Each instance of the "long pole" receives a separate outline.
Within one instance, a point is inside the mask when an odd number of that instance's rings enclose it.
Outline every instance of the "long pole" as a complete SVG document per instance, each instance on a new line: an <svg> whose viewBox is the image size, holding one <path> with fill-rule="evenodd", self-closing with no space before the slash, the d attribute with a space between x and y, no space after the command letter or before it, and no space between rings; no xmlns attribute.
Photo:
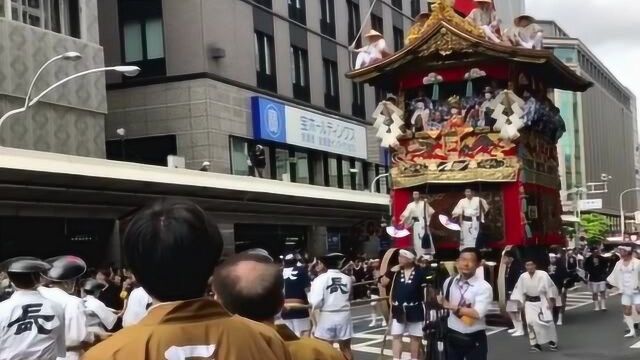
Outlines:
<svg viewBox="0 0 640 360"><path fill-rule="evenodd" d="M625 218L624 214L623 197L626 193L640 191L640 188L632 188L625 190L621 193L619 197L620 215L620 220L621 226L620 224L621 232L621 241L624 242L625 234Z"/></svg>
<svg viewBox="0 0 640 360"><path fill-rule="evenodd" d="M370 187L372 193L376 192L375 191L375 188L376 182L382 178L382 177L386 177L389 176L389 173L385 173L377 176L372 180Z"/></svg>

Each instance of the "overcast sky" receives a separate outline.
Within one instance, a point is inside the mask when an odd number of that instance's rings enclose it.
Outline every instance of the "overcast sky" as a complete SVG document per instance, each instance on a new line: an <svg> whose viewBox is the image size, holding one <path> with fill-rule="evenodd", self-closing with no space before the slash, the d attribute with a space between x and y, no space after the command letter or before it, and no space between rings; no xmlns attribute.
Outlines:
<svg viewBox="0 0 640 360"><path fill-rule="evenodd" d="M538 19L556 21L570 36L581 39L621 82L640 97L640 32L638 26L640 18L640 1L636 0L526 0L526 6L527 12Z"/></svg>

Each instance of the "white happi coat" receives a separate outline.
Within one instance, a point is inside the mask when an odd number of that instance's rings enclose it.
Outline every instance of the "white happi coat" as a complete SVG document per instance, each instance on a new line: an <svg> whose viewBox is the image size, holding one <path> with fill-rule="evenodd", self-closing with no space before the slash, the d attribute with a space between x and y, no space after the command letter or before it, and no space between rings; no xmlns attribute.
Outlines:
<svg viewBox="0 0 640 360"><path fill-rule="evenodd" d="M349 276L336 269L330 269L325 273L321 274L313 280L308 296L308 300L314 311L318 309L321 313L317 321L317 327L326 327L333 324L324 324L334 322L351 323L350 297L352 289L353 279Z"/></svg>
<svg viewBox="0 0 640 360"><path fill-rule="evenodd" d="M58 288L49 288L40 286L37 291L44 297L55 302L64 309L65 321L65 339L66 347L78 347L82 342L91 340L86 321L86 311L82 299L69 294L63 290ZM67 351L65 360L79 360L81 351Z"/></svg>
<svg viewBox="0 0 640 360"><path fill-rule="evenodd" d="M501 42L497 35L496 32L499 28L497 24L497 19L496 12L492 10L484 11L479 8L477 8L472 10L469 14L466 19L482 29L484 31L486 38L495 42Z"/></svg>
<svg viewBox="0 0 640 360"><path fill-rule="evenodd" d="M41 295L38 291L30 290L17 290L9 299L0 303L0 360L54 360L65 357L66 352L65 341L65 324L64 311L61 306Z"/></svg>
<svg viewBox="0 0 640 360"><path fill-rule="evenodd" d="M131 292L128 299L127 303L126 308L123 315L123 327L131 326L136 324L145 317L152 301L151 297L150 297L142 287L138 287Z"/></svg>
<svg viewBox="0 0 640 360"><path fill-rule="evenodd" d="M616 264L613 270L607 279L607 282L616 287L620 290L620 292L626 295L632 295L640 292L640 260L634 257L626 267L624 264L624 260L619 260Z"/></svg>
<svg viewBox="0 0 640 360"><path fill-rule="evenodd" d="M87 320L89 331L93 334L100 334L104 333L103 327L108 330L112 329L117 321L117 315L103 303L103 302L91 295L87 295L83 300L87 313Z"/></svg>
<svg viewBox="0 0 640 360"><path fill-rule="evenodd" d="M479 197L473 197L471 200L464 198L459 201L451 214L455 217L460 217L461 231L461 240L460 248L475 247L480 228L480 223L484 223L484 216L489 208L487 201ZM467 221L463 220L463 217L471 217L473 221Z"/></svg>
<svg viewBox="0 0 640 360"><path fill-rule="evenodd" d="M422 247L422 238L428 230L431 216L435 213L434 209L427 203L423 200L419 200L418 202L413 201L407 205L400 217L400 221L406 225L404 226L411 226L412 230L412 236L414 249L418 257L426 253ZM430 249L430 251L435 251L434 247L432 242ZM419 219L416 221L412 220L415 218ZM425 208L427 213L425 215Z"/></svg>
<svg viewBox="0 0 640 360"><path fill-rule="evenodd" d="M545 344L551 341L557 342L557 334L551 310L549 308L551 298L558 299L558 291L549 275L545 272L537 269L533 276L526 272L522 274L515 286L510 299L519 301L524 304L525 314L529 332L530 345L541 344ZM532 297L541 297L541 302L534 302L526 301L527 296Z"/></svg>

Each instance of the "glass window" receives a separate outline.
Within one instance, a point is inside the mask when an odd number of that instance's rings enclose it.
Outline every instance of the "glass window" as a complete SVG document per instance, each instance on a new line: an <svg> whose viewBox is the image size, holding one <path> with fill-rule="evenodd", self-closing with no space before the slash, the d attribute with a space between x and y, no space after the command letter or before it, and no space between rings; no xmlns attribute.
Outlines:
<svg viewBox="0 0 640 360"><path fill-rule="evenodd" d="M371 17L371 25L372 29L377 31L382 34L383 32L383 21L382 17L372 14Z"/></svg>
<svg viewBox="0 0 640 360"><path fill-rule="evenodd" d="M348 39L349 43L353 43L359 30L361 25L360 18L360 9L358 4L352 0L347 0L348 20ZM355 47L361 47L361 42L359 36L357 40Z"/></svg>
<svg viewBox="0 0 640 360"><path fill-rule="evenodd" d="M307 153L299 152L295 152L296 168L296 182L299 183L310 184L310 167L309 156Z"/></svg>
<svg viewBox="0 0 640 360"><path fill-rule="evenodd" d="M162 19L158 18L147 20L146 25L147 59L155 59L164 57L164 49L163 28Z"/></svg>
<svg viewBox="0 0 640 360"><path fill-rule="evenodd" d="M554 51L555 56L561 60L562 61L569 64L573 64L577 63L578 59L577 51L576 49L568 48L555 48Z"/></svg>
<svg viewBox="0 0 640 360"><path fill-rule="evenodd" d="M367 187L366 189L370 191L371 182L373 182L373 181L377 175L376 172L376 165L369 163L367 167L367 171L369 183L364 185L368 186ZM378 184L376 183L374 187L374 191L378 193Z"/></svg>
<svg viewBox="0 0 640 360"><path fill-rule="evenodd" d="M396 7L397 9L402 10L402 0L392 0L392 6Z"/></svg>
<svg viewBox="0 0 640 360"><path fill-rule="evenodd" d="M342 162L342 188L345 189L352 189L351 179L352 177L350 162L348 159L343 159Z"/></svg>
<svg viewBox="0 0 640 360"><path fill-rule="evenodd" d="M275 151L275 156L276 178L277 180L286 181L291 181L290 175L289 160L289 151L285 149L276 148Z"/></svg>
<svg viewBox="0 0 640 360"><path fill-rule="evenodd" d="M293 91L294 97L299 100L310 101L309 75L308 60L307 50L292 46L290 47L290 60Z"/></svg>
<svg viewBox="0 0 640 360"><path fill-rule="evenodd" d="M329 155L328 160L328 167L329 185L330 187L334 187L338 188L339 187L338 180L338 163L336 157L332 155Z"/></svg>
<svg viewBox="0 0 640 360"><path fill-rule="evenodd" d="M125 62L134 62L143 60L142 28L141 23L137 21L131 21L126 23L125 23L123 28L124 34L124 40Z"/></svg>
<svg viewBox="0 0 640 360"><path fill-rule="evenodd" d="M355 180L356 186L355 190L359 190L361 191L365 189L365 185L364 181L365 175L364 171L365 171L362 161L356 161L355 164Z"/></svg>
<svg viewBox="0 0 640 360"><path fill-rule="evenodd" d="M239 175L246 176L250 175L249 173L248 158L248 142L242 138L231 137L231 157L232 162L231 166L233 175Z"/></svg>
<svg viewBox="0 0 640 360"><path fill-rule="evenodd" d="M320 22L321 32L322 34L330 37L335 38L335 21L334 0L321 0L321 10L322 16Z"/></svg>
<svg viewBox="0 0 640 360"><path fill-rule="evenodd" d="M394 50L396 52L402 49L404 45L404 34L403 30L399 28L394 26L393 29Z"/></svg>
<svg viewBox="0 0 640 360"><path fill-rule="evenodd" d="M261 88L273 91L277 91L277 82L276 82L274 65L275 61L273 36L257 31L254 34L255 59L257 76L257 86Z"/></svg>

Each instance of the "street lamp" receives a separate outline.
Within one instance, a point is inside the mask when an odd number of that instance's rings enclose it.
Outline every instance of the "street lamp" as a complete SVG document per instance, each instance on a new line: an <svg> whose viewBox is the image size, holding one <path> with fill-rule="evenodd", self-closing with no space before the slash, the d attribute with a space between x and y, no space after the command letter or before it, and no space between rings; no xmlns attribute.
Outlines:
<svg viewBox="0 0 640 360"><path fill-rule="evenodd" d="M25 99L24 108L26 109L28 106L30 97L34 86L37 80L44 69L50 64L58 60L79 61L82 57L81 53L75 52L67 52L62 54L61 54L52 58L43 64L40 68L36 73L30 85Z"/></svg>
<svg viewBox="0 0 640 360"><path fill-rule="evenodd" d="M376 192L375 191L375 185L377 181L384 177L388 177L390 175L389 173L385 173L377 176L372 180L370 187L372 193Z"/></svg>
<svg viewBox="0 0 640 360"><path fill-rule="evenodd" d="M621 241L624 242L625 226L624 208L623 205L623 196L627 193L632 192L636 192L640 191L640 188L630 188L620 193L619 200L620 209L621 237Z"/></svg>
<svg viewBox="0 0 640 360"><path fill-rule="evenodd" d="M115 66L111 67L106 67L87 70L70 76L57 82L46 89L36 97L33 100L29 101L26 107L21 108L10 111L4 114L0 119L0 128L3 123L9 116L26 111L28 107L30 107L37 103L40 99L52 90L57 87L69 81L78 77L90 74L99 72L114 71L120 72L126 76L135 76L140 72L140 68L136 66Z"/></svg>

